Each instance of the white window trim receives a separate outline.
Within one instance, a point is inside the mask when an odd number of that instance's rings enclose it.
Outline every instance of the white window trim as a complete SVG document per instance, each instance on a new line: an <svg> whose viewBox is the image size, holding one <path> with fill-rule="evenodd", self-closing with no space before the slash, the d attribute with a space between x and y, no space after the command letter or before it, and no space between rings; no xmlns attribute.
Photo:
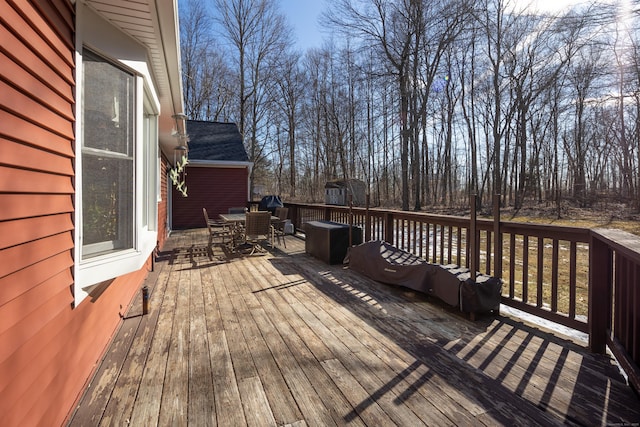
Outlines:
<svg viewBox="0 0 640 427"><path fill-rule="evenodd" d="M76 100L76 149L75 240L74 254L75 264L74 290L75 306L77 306L88 296L95 285L138 270L144 266L157 244L157 191L158 185L153 178L148 183L148 200L142 200L142 188L144 180L140 179L144 170L143 155L151 156L147 163L149 176L159 176L155 159L159 153L157 123L155 119L155 134L150 136L151 141L145 141L144 126L144 114L160 115L160 104L146 60L148 56L145 48L104 20L80 1L76 5ZM135 152L134 169L136 178L135 183L135 215L133 248L120 251L82 261L82 155L82 102L83 75L82 50L86 47L108 58L136 75L135 136ZM146 201L149 217L147 225L143 227L143 205ZM154 144L149 150L144 150L144 143Z"/></svg>

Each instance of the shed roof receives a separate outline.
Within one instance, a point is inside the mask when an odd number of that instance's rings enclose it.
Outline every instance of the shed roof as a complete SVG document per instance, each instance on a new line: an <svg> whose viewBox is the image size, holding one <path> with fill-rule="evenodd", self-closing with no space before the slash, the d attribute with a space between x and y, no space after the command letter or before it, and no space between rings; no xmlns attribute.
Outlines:
<svg viewBox="0 0 640 427"><path fill-rule="evenodd" d="M327 181L325 185L325 189L332 188L340 188L358 186L363 186L366 184L361 180L353 178L351 179L339 179L331 180Z"/></svg>
<svg viewBox="0 0 640 427"><path fill-rule="evenodd" d="M196 160L221 161L230 161L247 162L249 159L243 143L242 137L235 123L228 123L188 120L187 123L187 130L189 137L189 160Z"/></svg>

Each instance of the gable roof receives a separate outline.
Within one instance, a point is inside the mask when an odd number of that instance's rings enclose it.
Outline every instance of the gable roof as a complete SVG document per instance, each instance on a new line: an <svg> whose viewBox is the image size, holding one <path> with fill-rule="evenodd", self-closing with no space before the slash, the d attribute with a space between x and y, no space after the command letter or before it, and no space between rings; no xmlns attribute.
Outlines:
<svg viewBox="0 0 640 427"><path fill-rule="evenodd" d="M189 152L188 156L190 160L224 161L245 162L249 161L243 142L236 123L227 123L187 120L186 124L189 137Z"/></svg>

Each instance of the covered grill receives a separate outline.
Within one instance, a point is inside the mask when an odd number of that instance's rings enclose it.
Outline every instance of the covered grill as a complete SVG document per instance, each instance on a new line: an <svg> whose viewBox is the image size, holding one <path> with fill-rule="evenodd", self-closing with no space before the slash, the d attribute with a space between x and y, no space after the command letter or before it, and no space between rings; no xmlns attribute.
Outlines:
<svg viewBox="0 0 640 427"><path fill-rule="evenodd" d="M262 198L259 204L258 209L262 211L270 211L274 216L276 208L284 206L279 196L275 195L267 195Z"/></svg>

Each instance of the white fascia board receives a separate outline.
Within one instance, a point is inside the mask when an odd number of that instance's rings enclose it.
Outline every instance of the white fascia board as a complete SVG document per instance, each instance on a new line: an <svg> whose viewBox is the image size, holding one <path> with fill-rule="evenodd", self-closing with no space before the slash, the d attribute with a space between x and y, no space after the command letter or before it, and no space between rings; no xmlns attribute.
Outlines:
<svg viewBox="0 0 640 427"><path fill-rule="evenodd" d="M199 167L210 167L233 168L248 168L250 173L253 167L253 162L226 161L214 160L195 160L189 159L188 166Z"/></svg>
<svg viewBox="0 0 640 427"><path fill-rule="evenodd" d="M165 60L165 66L168 75L173 107L172 115L183 114L184 110L181 62L180 41L178 6L178 0L156 0L156 7L160 28L161 41Z"/></svg>

